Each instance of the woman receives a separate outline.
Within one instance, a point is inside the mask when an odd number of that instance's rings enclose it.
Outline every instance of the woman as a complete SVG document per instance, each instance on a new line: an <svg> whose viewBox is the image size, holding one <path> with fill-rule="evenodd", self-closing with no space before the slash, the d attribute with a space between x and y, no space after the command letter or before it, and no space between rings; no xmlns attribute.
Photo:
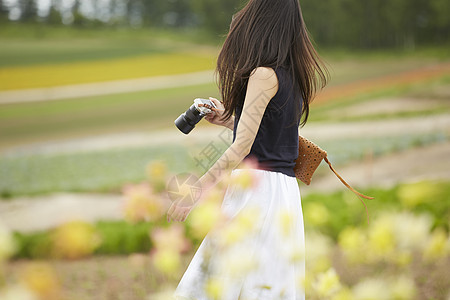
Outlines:
<svg viewBox="0 0 450 300"><path fill-rule="evenodd" d="M253 266L253 268L236 269L228 253L221 252L213 246L221 243L221 239L209 234L204 239L179 283L174 295L178 299L212 299L211 293L221 291L220 296L213 297L223 300L254 299L305 299L305 294L300 283L304 275L304 256L292 255L293 244L297 254L304 251L304 233L300 191L293 169L298 153L298 133L299 125L305 126L309 112L309 106L317 89L326 86L328 73L310 41L302 16L298 0L251 0L233 18L230 29L217 61L217 70L223 103L213 98L209 98L218 106L205 118L211 123L227 127L233 131L233 143L206 173L198 180L206 193L226 176L237 177L243 172L240 164L252 158L258 163L249 172L258 179L257 184L245 190L239 189L232 185L228 186L222 204L222 211L232 220L242 219L250 207L259 209L252 220L252 233L233 245L241 259L239 266ZM168 220L184 221L194 205L173 203L168 212ZM286 227L284 233L277 229L280 215ZM216 279L216 289L206 286ZM257 266L247 262L254 260L258 262ZM232 273L230 269L242 271ZM305 119L300 123L303 114Z"/></svg>

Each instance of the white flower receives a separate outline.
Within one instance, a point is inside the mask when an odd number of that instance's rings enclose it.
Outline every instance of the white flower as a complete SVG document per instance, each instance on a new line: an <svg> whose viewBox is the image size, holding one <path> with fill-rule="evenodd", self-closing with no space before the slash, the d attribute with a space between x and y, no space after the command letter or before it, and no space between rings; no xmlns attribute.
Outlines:
<svg viewBox="0 0 450 300"><path fill-rule="evenodd" d="M8 287L6 289L2 290L0 290L0 299L5 300L38 300L37 296L29 290L24 286L20 285L16 285Z"/></svg>
<svg viewBox="0 0 450 300"><path fill-rule="evenodd" d="M403 212L396 215L394 219L394 230L396 237L397 242L400 249L416 250L422 249L426 243L428 239L433 221L432 217L428 214L423 213L419 215L415 215L410 212Z"/></svg>
<svg viewBox="0 0 450 300"><path fill-rule="evenodd" d="M389 286L384 280L377 278L368 278L355 285L352 289L355 300L393 300L390 292Z"/></svg>

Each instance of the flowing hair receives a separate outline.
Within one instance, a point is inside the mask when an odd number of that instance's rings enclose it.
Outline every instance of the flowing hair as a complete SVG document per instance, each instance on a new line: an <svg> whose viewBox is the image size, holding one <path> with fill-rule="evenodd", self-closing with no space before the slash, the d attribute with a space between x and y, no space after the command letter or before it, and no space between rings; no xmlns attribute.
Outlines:
<svg viewBox="0 0 450 300"><path fill-rule="evenodd" d="M241 105L244 100L248 82L251 72L258 67L270 67L275 69L283 65L290 72L293 86L301 94L295 99L302 102L302 111L298 113L298 121L304 113L305 115L304 121L300 124L302 128L306 124L309 113L309 104L313 100L318 89L325 87L329 79L329 73L316 51L309 37L298 0L251 0L237 13L233 17L228 34L218 57L215 73L218 87L221 93L225 109L223 120L229 120L238 105Z"/></svg>

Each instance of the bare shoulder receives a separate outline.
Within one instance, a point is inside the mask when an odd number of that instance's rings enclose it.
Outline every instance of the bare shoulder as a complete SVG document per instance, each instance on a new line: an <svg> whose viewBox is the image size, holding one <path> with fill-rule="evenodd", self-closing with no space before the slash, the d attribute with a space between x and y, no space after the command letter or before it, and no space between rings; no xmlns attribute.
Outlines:
<svg viewBox="0 0 450 300"><path fill-rule="evenodd" d="M278 82L277 77L275 72L272 68L268 67L256 67L251 73L250 78L252 78L258 80L272 82L272 83L276 83Z"/></svg>

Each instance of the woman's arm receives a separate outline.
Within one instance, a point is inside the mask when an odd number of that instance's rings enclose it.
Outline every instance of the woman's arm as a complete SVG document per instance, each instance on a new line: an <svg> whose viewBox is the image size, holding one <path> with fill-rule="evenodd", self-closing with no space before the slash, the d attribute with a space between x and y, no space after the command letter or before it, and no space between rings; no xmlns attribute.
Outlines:
<svg viewBox="0 0 450 300"><path fill-rule="evenodd" d="M224 126L227 128L228 128L233 131L234 129L235 116L231 116L230 118Z"/></svg>
<svg viewBox="0 0 450 300"><path fill-rule="evenodd" d="M210 190L236 167L250 151L257 134L264 113L269 102L278 90L278 80L273 69L260 67L254 70L249 79L243 107L239 121L236 130L236 137L233 143L204 175L198 181L202 189L202 194L206 194L205 191ZM193 207L200 199L193 199L189 198L190 203L181 203L182 200L172 203L167 214L167 221L184 221Z"/></svg>
<svg viewBox="0 0 450 300"><path fill-rule="evenodd" d="M222 155L206 173L201 177L199 181L202 187L211 188L223 179L224 176L229 174L249 153L257 134L264 113L269 102L274 96L278 90L278 80L273 68L258 67L252 73L249 79L243 107L239 121L236 130L236 137L233 143ZM233 129L234 125L234 116L228 124L228 128Z"/></svg>

